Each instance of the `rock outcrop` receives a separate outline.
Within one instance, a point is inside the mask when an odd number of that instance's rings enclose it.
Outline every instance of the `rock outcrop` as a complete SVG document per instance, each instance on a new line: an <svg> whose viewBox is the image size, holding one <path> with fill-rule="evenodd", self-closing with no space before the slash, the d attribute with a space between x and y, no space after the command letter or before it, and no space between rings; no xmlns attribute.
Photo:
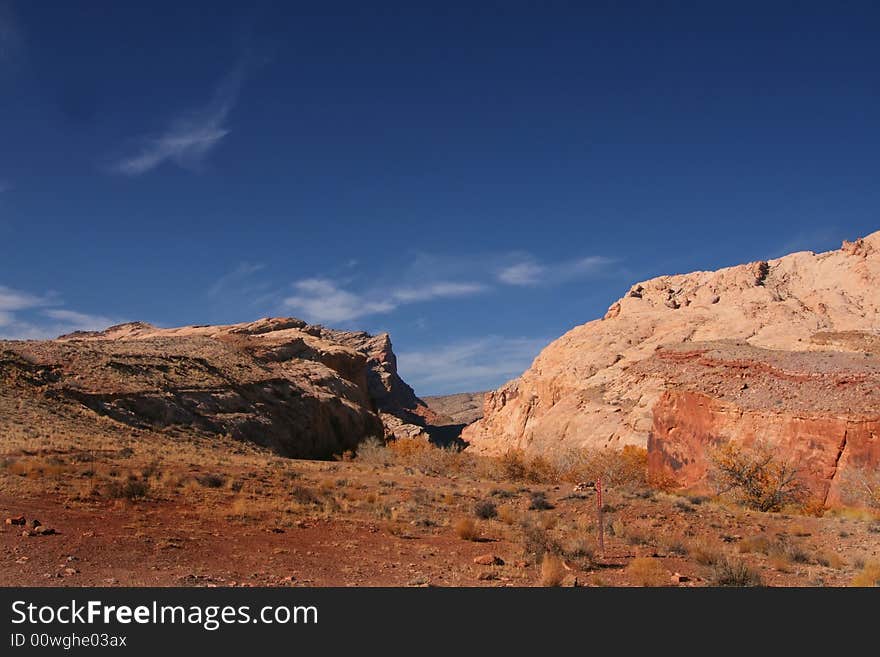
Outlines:
<svg viewBox="0 0 880 657"><path fill-rule="evenodd" d="M710 450L719 444L732 441L748 449L761 442L771 447L779 460L794 466L813 499L829 504L840 502L845 490L863 470L880 468L880 353L871 352L793 351L765 350L742 343L722 342L681 345L664 349L635 367L663 377L666 387L653 411L653 425L648 442L649 473L658 480L697 490L709 488ZM862 344L871 344L878 336L868 335ZM856 336L848 335L851 345Z"/></svg>
<svg viewBox="0 0 880 657"><path fill-rule="evenodd" d="M448 424L468 425L483 417L483 409L486 392L467 392L447 395L422 397L430 409L447 419Z"/></svg>
<svg viewBox="0 0 880 657"><path fill-rule="evenodd" d="M818 361L805 361L804 372L819 364L822 352L875 353L880 339L880 231L862 239L844 243L841 249L825 253L800 252L780 258L708 272L658 277L633 286L624 297L610 307L605 317L575 328L547 347L520 378L487 395L483 419L467 427L461 436L479 452L500 453L512 448L545 453L572 447L646 445L655 423L654 409L663 394L676 389L667 369L644 364L662 347L726 339L770 351L817 352ZM684 405L687 398L666 397L657 412L665 418L671 405ZM724 406L724 398L714 399L711 389L695 392L713 399L714 406ZM769 399L754 409L763 413L774 410ZM755 369L764 358L763 352L750 354ZM834 425L832 442L841 440L840 425ZM838 412L841 406L830 406L826 418ZM839 390L834 386L823 391L833 397ZM844 413L844 423L854 419Z"/></svg>
<svg viewBox="0 0 880 657"><path fill-rule="evenodd" d="M328 457L356 447L363 438L403 431L409 435L420 433L432 413L399 377L389 336L336 331L291 318L274 318L243 324L162 329L140 322L118 325L101 332L79 332L48 341L0 341L0 394L27 398L34 395L55 400L59 405L79 404L95 413L133 427L166 430L182 429L228 435L272 448L281 455L296 457Z"/></svg>

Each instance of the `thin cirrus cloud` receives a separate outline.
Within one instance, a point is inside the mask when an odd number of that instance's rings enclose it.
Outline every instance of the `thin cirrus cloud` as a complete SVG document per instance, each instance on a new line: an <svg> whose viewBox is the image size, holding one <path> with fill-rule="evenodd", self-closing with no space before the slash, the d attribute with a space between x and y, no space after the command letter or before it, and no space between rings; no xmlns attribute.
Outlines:
<svg viewBox="0 0 880 657"><path fill-rule="evenodd" d="M497 387L499 381L516 377L529 367L534 359L550 340L543 338L507 337L494 335L475 339L459 341L426 350L401 351L398 355L398 364L402 377L421 394L427 395L466 391L481 391Z"/></svg>
<svg viewBox="0 0 880 657"><path fill-rule="evenodd" d="M485 285L477 283L440 281L419 285L360 293L356 293L342 288L334 281L324 278L311 278L298 281L293 285L295 294L284 299L283 306L287 309L300 313L306 320L320 322L344 322L370 315L389 313L402 305L442 298L462 297L477 294L487 289Z"/></svg>
<svg viewBox="0 0 880 657"><path fill-rule="evenodd" d="M519 256L518 261L506 265L497 270L496 277L498 281L507 285L520 286L556 285L568 282L579 278L601 274L617 261L612 258L595 255L546 264L541 263L531 256Z"/></svg>
<svg viewBox="0 0 880 657"><path fill-rule="evenodd" d="M192 110L174 119L166 130L160 134L143 139L139 149L115 162L110 168L113 172L130 176L139 176L169 162L188 170L199 170L210 153L230 132L226 122L238 99L244 75L244 68L240 64L228 74L217 88L211 100L206 106Z"/></svg>
<svg viewBox="0 0 880 657"><path fill-rule="evenodd" d="M46 339L74 331L97 330L120 322L118 320L100 315L94 315L59 307L62 303L53 295L38 295L0 285L0 338L11 339Z"/></svg>

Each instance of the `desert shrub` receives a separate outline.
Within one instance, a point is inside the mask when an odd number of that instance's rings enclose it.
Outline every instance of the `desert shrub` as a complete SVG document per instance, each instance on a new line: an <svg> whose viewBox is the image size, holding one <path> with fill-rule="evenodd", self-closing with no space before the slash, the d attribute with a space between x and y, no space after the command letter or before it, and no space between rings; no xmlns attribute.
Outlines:
<svg viewBox="0 0 880 657"><path fill-rule="evenodd" d="M517 521L518 515L516 509L509 505L500 506L497 513L498 519L505 524L510 525Z"/></svg>
<svg viewBox="0 0 880 657"><path fill-rule="evenodd" d="M800 504L804 498L804 488L799 479L797 469L790 464L777 460L772 449L766 445L759 445L752 449L747 449L735 443L727 443L712 451L710 455L712 466L711 475L719 494L731 493L741 504L762 512L779 511L783 506Z"/></svg>
<svg viewBox="0 0 880 657"><path fill-rule="evenodd" d="M659 561L653 558L645 557L640 557L632 560L627 566L625 570L628 577L631 581L639 586L648 587L653 587L669 585L671 581L669 572L665 569Z"/></svg>
<svg viewBox="0 0 880 657"><path fill-rule="evenodd" d="M215 474L206 474L197 476L196 479L201 486L208 488L221 488L225 484L225 480L222 476Z"/></svg>
<svg viewBox="0 0 880 657"><path fill-rule="evenodd" d="M500 471L500 475L504 480L515 481L524 481L534 483L551 483L557 480L556 470L548 460L542 457L529 458L522 450L510 450L497 460L497 464Z"/></svg>
<svg viewBox="0 0 880 657"><path fill-rule="evenodd" d="M585 539L575 539L565 544L562 548L562 554L569 558L576 559L584 559L591 562L595 555L595 547L593 543Z"/></svg>
<svg viewBox="0 0 880 657"><path fill-rule="evenodd" d="M833 551L827 550L828 551L823 551L817 554L815 559L816 563L822 566L838 570L844 567L846 564L843 558Z"/></svg>
<svg viewBox="0 0 880 657"><path fill-rule="evenodd" d="M555 508L546 498L546 493L539 491L537 491L530 494L530 501L529 510L549 510Z"/></svg>
<svg viewBox="0 0 880 657"><path fill-rule="evenodd" d="M559 455L554 463L559 480L575 483L586 481L592 482L601 477L606 486L645 486L647 482L647 451L639 447L628 445L619 450L610 448L569 450Z"/></svg>
<svg viewBox="0 0 880 657"><path fill-rule="evenodd" d="M726 558L722 558L713 565L710 574L709 581L711 585L721 587L747 587L762 586L762 582L759 573L751 569L743 562L739 560L731 560Z"/></svg>
<svg viewBox="0 0 880 657"><path fill-rule="evenodd" d="M688 555L688 548L685 542L681 536L677 534L663 534L660 538L660 544L668 553L683 556Z"/></svg>
<svg viewBox="0 0 880 657"><path fill-rule="evenodd" d="M880 562L866 563L860 573L858 573L852 581L851 586L858 587L876 587L880 586Z"/></svg>
<svg viewBox="0 0 880 657"><path fill-rule="evenodd" d="M391 464L392 456L384 442L378 438L370 437L359 444L356 451L356 460L367 465L380 466L387 466Z"/></svg>
<svg viewBox="0 0 880 657"><path fill-rule="evenodd" d="M130 479L125 481L113 481L108 484L106 488L106 494L109 498L135 500L145 498L149 493L150 488L148 482L134 479Z"/></svg>
<svg viewBox="0 0 880 657"><path fill-rule="evenodd" d="M688 553L696 562L705 565L713 565L722 560L724 557L722 550L717 544L704 540L698 540L691 543L688 547Z"/></svg>
<svg viewBox="0 0 880 657"><path fill-rule="evenodd" d="M474 516L486 520L497 517L498 513L496 506L491 500L480 500L475 504L474 511Z"/></svg>
<svg viewBox="0 0 880 657"><path fill-rule="evenodd" d="M301 504L318 504L321 502L321 498L311 489L305 486L299 485L294 485L289 492L290 496L297 502Z"/></svg>
<svg viewBox="0 0 880 657"><path fill-rule="evenodd" d="M554 554L549 553L545 553L542 559L541 566L541 585L545 587L559 587L563 582L566 574L566 570L560 557Z"/></svg>
<svg viewBox="0 0 880 657"><path fill-rule="evenodd" d="M738 548L740 553L758 553L768 555L776 546L775 542L767 536L762 534L744 538L739 543Z"/></svg>
<svg viewBox="0 0 880 657"><path fill-rule="evenodd" d="M454 530L457 536L462 540L475 541L480 537L480 533L476 523L472 518L461 518L454 524Z"/></svg>
<svg viewBox="0 0 880 657"><path fill-rule="evenodd" d="M547 529L541 527L529 521L525 521L521 525L523 551L526 556L535 559L536 561L542 559L545 553L558 554L562 552L560 545L551 537Z"/></svg>

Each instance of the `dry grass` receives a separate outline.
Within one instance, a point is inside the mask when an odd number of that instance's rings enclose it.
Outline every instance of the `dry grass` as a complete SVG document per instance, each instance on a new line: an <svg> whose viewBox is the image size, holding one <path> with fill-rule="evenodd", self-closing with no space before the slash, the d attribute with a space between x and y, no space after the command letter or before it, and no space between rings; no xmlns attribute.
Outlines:
<svg viewBox="0 0 880 657"><path fill-rule="evenodd" d="M865 565L861 571L856 575L852 581L851 586L856 587L876 587L880 586L880 562L872 562Z"/></svg>
<svg viewBox="0 0 880 657"><path fill-rule="evenodd" d="M503 505L497 509L497 516L500 521L507 525L512 525L518 522L521 517L515 508L509 505Z"/></svg>
<svg viewBox="0 0 880 657"><path fill-rule="evenodd" d="M480 532L476 522L471 517L464 517L455 522L454 527L455 534L462 540L475 541L480 538Z"/></svg>
<svg viewBox="0 0 880 657"><path fill-rule="evenodd" d="M702 565L707 565L712 566L724 558L724 553L718 542L710 539L702 538L691 542L688 546L688 553L693 560Z"/></svg>
<svg viewBox="0 0 880 657"><path fill-rule="evenodd" d="M709 579L711 585L719 587L747 587L762 586L762 581L758 572L752 569L744 562L740 560L731 560L724 558L715 563L712 567Z"/></svg>
<svg viewBox="0 0 880 657"><path fill-rule="evenodd" d="M541 563L541 574L540 585L546 587L556 587L561 586L566 576L566 570L560 557L550 553L545 553Z"/></svg>
<svg viewBox="0 0 880 657"><path fill-rule="evenodd" d="M629 579L638 586L649 587L653 587L666 586L670 584L670 574L657 559L645 557L639 557L632 560L626 568L626 573Z"/></svg>

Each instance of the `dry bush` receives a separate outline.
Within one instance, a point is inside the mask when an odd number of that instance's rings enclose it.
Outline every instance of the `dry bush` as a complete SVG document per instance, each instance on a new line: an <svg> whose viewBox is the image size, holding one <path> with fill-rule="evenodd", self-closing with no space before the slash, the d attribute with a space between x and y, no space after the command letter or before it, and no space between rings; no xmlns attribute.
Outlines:
<svg viewBox="0 0 880 657"><path fill-rule="evenodd" d="M496 505L490 500L480 500L475 504L474 511L474 515L479 518L486 520L494 518L499 514Z"/></svg>
<svg viewBox="0 0 880 657"><path fill-rule="evenodd" d="M593 481L601 477L605 485L618 487L625 486L643 487L647 485L647 449L628 445L619 450L608 448L571 450L564 452L555 459L554 466L559 480L574 483L585 481Z"/></svg>
<svg viewBox="0 0 880 657"><path fill-rule="evenodd" d="M638 586L651 587L665 586L670 584L670 574L662 565L659 561L653 558L644 557L640 557L632 560L626 567L625 572L628 578Z"/></svg>
<svg viewBox="0 0 880 657"><path fill-rule="evenodd" d="M687 544L681 534L675 533L668 534L664 532L659 539L659 544L667 553L674 554L681 556L686 556L689 551Z"/></svg>
<svg viewBox="0 0 880 657"><path fill-rule="evenodd" d="M724 558L714 564L711 570L709 581L711 585L719 587L749 587L762 586L762 581L758 572L751 569L742 561Z"/></svg>
<svg viewBox="0 0 880 657"><path fill-rule="evenodd" d="M880 562L874 562L865 564L861 572L857 574L850 584L854 587L876 587L880 586Z"/></svg>
<svg viewBox="0 0 880 657"><path fill-rule="evenodd" d="M526 556L537 561L541 559L546 553L559 554L562 550L558 543L550 535L547 530L527 520L522 523L520 527L522 534L523 551Z"/></svg>
<svg viewBox="0 0 880 657"><path fill-rule="evenodd" d="M541 491L537 491L530 494L530 501L529 510L549 510L555 507L546 499L546 493Z"/></svg>
<svg viewBox="0 0 880 657"><path fill-rule="evenodd" d="M712 465L711 475L719 494L730 493L741 503L750 508L764 512L778 511L787 505L797 505L803 502L805 495L804 487L798 478L798 470L791 464L777 460L771 447L761 444L749 450L736 443L727 443L715 449L709 454Z"/></svg>
<svg viewBox="0 0 880 657"><path fill-rule="evenodd" d="M566 570L560 557L550 553L544 553L541 565L541 586L548 587L557 587L561 585L564 580L566 575Z"/></svg>
<svg viewBox="0 0 880 657"><path fill-rule="evenodd" d="M818 553L815 559L816 563L822 566L838 570L846 566L845 560L839 555L837 553L830 550L826 550Z"/></svg>
<svg viewBox="0 0 880 657"><path fill-rule="evenodd" d="M383 441L377 438L368 438L358 445L356 453L356 460L367 465L385 467L391 465L392 459L392 455Z"/></svg>
<svg viewBox="0 0 880 657"><path fill-rule="evenodd" d="M763 534L743 538L738 545L738 549L740 553L758 553L768 555L775 547L775 541Z"/></svg>
<svg viewBox="0 0 880 657"><path fill-rule="evenodd" d="M224 486L226 479L220 475L214 474L205 474L196 476L196 481L202 486L208 488L220 488Z"/></svg>
<svg viewBox="0 0 880 657"><path fill-rule="evenodd" d="M472 518L466 517L458 520L454 526L454 530L457 536L462 540L475 541L480 538L480 533L476 523Z"/></svg>
<svg viewBox="0 0 880 657"><path fill-rule="evenodd" d="M123 482L117 481L110 481L105 488L105 492L106 496L112 499L119 499L136 500L145 498L149 493L150 487L148 482L134 479L129 479Z"/></svg>
<svg viewBox="0 0 880 657"><path fill-rule="evenodd" d="M514 481L521 481L533 483L551 483L557 480L557 472L550 462L541 457L528 458L523 450L510 450L497 459L498 474L503 480Z"/></svg>
<svg viewBox="0 0 880 657"><path fill-rule="evenodd" d="M719 544L702 538L691 543L688 547L688 553L696 562L705 565L713 565L724 559L724 554Z"/></svg>
<svg viewBox="0 0 880 657"><path fill-rule="evenodd" d="M511 505L503 505L497 509L497 516L500 521L508 525L514 524L519 518L518 512Z"/></svg>

